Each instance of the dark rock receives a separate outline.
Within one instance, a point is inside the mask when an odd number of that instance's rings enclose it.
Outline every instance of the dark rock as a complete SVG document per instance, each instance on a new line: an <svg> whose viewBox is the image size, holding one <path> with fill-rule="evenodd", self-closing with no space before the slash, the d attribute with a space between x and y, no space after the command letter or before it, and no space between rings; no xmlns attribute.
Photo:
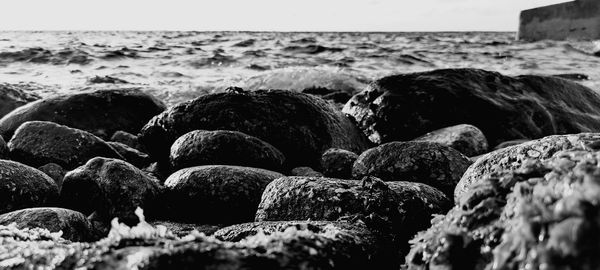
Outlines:
<svg viewBox="0 0 600 270"><path fill-rule="evenodd" d="M18 85L11 84L5 83L0 83L0 117L1 117L9 113L13 110L30 102L40 99L40 97L34 94L27 92L23 91L22 87Z"/></svg>
<svg viewBox="0 0 600 270"><path fill-rule="evenodd" d="M414 141L423 141L441 144L455 149L460 152L469 157L479 155L487 152L489 147L485 135L476 126L465 124L453 126L444 128L430 132L413 140Z"/></svg>
<svg viewBox="0 0 600 270"><path fill-rule="evenodd" d="M513 77L504 76L498 73L474 69L444 69L426 72L396 75L382 78L369 85L366 90L354 96L345 106L343 111L353 117L361 128L374 143L408 140L433 130L457 124L471 124L482 130L491 145L496 145L500 142L517 139L531 139L556 134L564 134L595 131L600 129L600 96L589 88L567 80L557 78L529 75Z"/></svg>
<svg viewBox="0 0 600 270"><path fill-rule="evenodd" d="M108 221L115 217L129 224L136 224L139 220L133 211L138 207L143 208L151 216L156 216L158 211L157 206L157 200L160 195L160 188L157 180L149 177L143 172L132 165L121 160L97 157L90 160L84 165L70 172L65 176L61 194L61 202L65 208L73 209L86 214L96 213L101 220Z"/></svg>
<svg viewBox="0 0 600 270"><path fill-rule="evenodd" d="M212 131L196 130L187 133L178 138L171 147L170 156L171 164L174 170L202 165L233 165L260 168L275 171L281 171L285 160L284 155L277 149L271 145L257 138L237 131L218 130Z"/></svg>
<svg viewBox="0 0 600 270"><path fill-rule="evenodd" d="M263 169L233 166L217 165L209 165L182 169L171 175L165 182L165 197L162 201L170 207L168 213L172 220L210 224L231 224L252 221L256 212L262 194L266 186L273 180L284 175Z"/></svg>
<svg viewBox="0 0 600 270"><path fill-rule="evenodd" d="M7 144L4 139L0 136L0 159L6 159L9 155L9 150Z"/></svg>
<svg viewBox="0 0 600 270"><path fill-rule="evenodd" d="M126 81L121 79L109 76L105 76L103 77L99 76L95 76L92 78L88 79L87 83L88 82L90 84L99 84L103 83L116 84L125 84L130 83Z"/></svg>
<svg viewBox="0 0 600 270"><path fill-rule="evenodd" d="M290 168L301 166L318 167L321 153L328 148L335 147L360 152L368 147L368 141L349 119L333 108L326 101L304 94L278 90L260 91L252 92L233 92L205 95L194 100L177 105L155 117L142 129L139 139L144 145L152 157L160 160L168 158L169 147L179 136L193 130L236 130L263 140L280 150L286 157L286 162Z"/></svg>
<svg viewBox="0 0 600 270"><path fill-rule="evenodd" d="M117 152L101 139L88 132L49 122L37 121L31 121L23 124L16 130L14 135L8 143L11 159L33 166L40 166L50 163L55 163L66 169L71 169L83 164L92 158L98 156L123 159Z"/></svg>
<svg viewBox="0 0 600 270"><path fill-rule="evenodd" d="M116 142L107 142L112 148L124 158L124 160L139 168L143 168L147 166L152 162L149 156L145 153L141 152L122 143Z"/></svg>
<svg viewBox="0 0 600 270"><path fill-rule="evenodd" d="M380 178L385 181L403 181L424 183L440 190L449 197L452 197L453 192L456 185L471 163L469 159L457 151L449 147L434 143L424 142L390 142L368 150L362 153L358 158L354 164L352 173L355 179L359 179L365 176L374 176Z"/></svg>
<svg viewBox="0 0 600 270"><path fill-rule="evenodd" d="M55 203L58 196L58 188L55 182L45 174L40 171L28 166L16 162L5 160L0 160L0 214L20 209L33 207L46 206Z"/></svg>
<svg viewBox="0 0 600 270"><path fill-rule="evenodd" d="M37 120L52 122L87 131L105 139L109 138L116 131L121 130L133 133L138 133L142 126L152 117L165 110L165 105L154 97L135 88L120 88L114 89L81 92L76 94L52 97L36 101L20 107L0 119L0 133L6 140L10 139L14 131L24 122Z"/></svg>
<svg viewBox="0 0 600 270"><path fill-rule="evenodd" d="M512 140L503 142L494 147L494 150L498 150L504 148L520 144L531 141L532 140L526 139L519 139L517 140Z"/></svg>
<svg viewBox="0 0 600 270"><path fill-rule="evenodd" d="M54 180L57 185L59 192L59 194L62 188L63 180L65 175L67 171L60 166L60 165L53 163L49 163L47 164L39 167L38 170L39 170Z"/></svg>
<svg viewBox="0 0 600 270"><path fill-rule="evenodd" d="M121 143L138 150L144 152L144 148L143 147L138 141L138 140L137 136L127 132L118 130L120 131L117 131L111 136L110 141Z"/></svg>
<svg viewBox="0 0 600 270"><path fill-rule="evenodd" d="M313 169L309 167L295 167L297 168L293 168L290 172L290 175L294 176L298 176L317 177L322 177L324 176L322 173L318 172Z"/></svg>
<svg viewBox="0 0 600 270"><path fill-rule="evenodd" d="M76 242L91 241L98 240L100 237L83 214L72 210L60 208L28 208L7 213L0 215L0 225L8 225L14 222L18 228L35 228L37 227L46 229L52 232L62 231L61 237L68 240Z"/></svg>
<svg viewBox="0 0 600 270"><path fill-rule="evenodd" d="M574 147L583 146L596 150L600 150L600 133L584 133L572 135L560 135L550 136L497 150L487 154L478 160L468 168L457 185L453 195L456 202L461 195L468 191L471 186L479 181L483 181L486 175L499 172L506 170L516 170L529 160L545 160L550 158L557 152Z"/></svg>
<svg viewBox="0 0 600 270"><path fill-rule="evenodd" d="M171 232L175 235L179 237L184 237L191 234L195 231L202 233L206 235L211 235L223 227L217 225L211 224L203 224L185 223L181 223L169 221L158 220L156 221L150 221L149 224L153 226L164 226L167 230Z"/></svg>
<svg viewBox="0 0 600 270"><path fill-rule="evenodd" d="M352 179L352 168L354 163L359 156L353 152L342 149L332 148L324 152L321 158L321 166L323 170L324 175L328 177L344 179Z"/></svg>

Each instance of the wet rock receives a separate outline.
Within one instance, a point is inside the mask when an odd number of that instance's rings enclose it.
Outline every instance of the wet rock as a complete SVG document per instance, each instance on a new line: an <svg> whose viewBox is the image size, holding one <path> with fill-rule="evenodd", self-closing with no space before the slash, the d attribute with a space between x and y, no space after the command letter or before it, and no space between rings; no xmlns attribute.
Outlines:
<svg viewBox="0 0 600 270"><path fill-rule="evenodd" d="M60 197L63 207L79 211L87 215L95 211L98 219L107 222L116 217L128 224L136 224L139 220L133 211L138 207L143 208L151 216L156 216L158 211L157 200L160 195L160 188L157 180L150 177L134 166L121 160L97 157L90 160L85 164L66 174Z"/></svg>
<svg viewBox="0 0 600 270"><path fill-rule="evenodd" d="M358 157L358 155L350 151L348 151L343 149L331 148L326 150L321 157L321 166L323 170L324 175L328 177L344 179L352 179L352 168L354 163Z"/></svg>
<svg viewBox="0 0 600 270"><path fill-rule="evenodd" d="M39 170L54 180L57 185L59 191L59 193L62 188L63 179L67 171L60 166L60 165L53 163L49 163L47 164L39 167L38 170Z"/></svg>
<svg viewBox="0 0 600 270"><path fill-rule="evenodd" d="M322 173L318 172L313 169L309 167L296 167L290 171L290 175L294 176L298 176L317 177L323 177L324 175Z"/></svg>
<svg viewBox="0 0 600 270"><path fill-rule="evenodd" d="M166 211L172 220L210 224L231 224L252 221L256 212L262 194L266 186L275 179L283 176L282 174L262 169L236 166L214 165L208 165L182 169L171 175L165 182L165 197L162 201L170 208Z"/></svg>
<svg viewBox="0 0 600 270"><path fill-rule="evenodd" d="M518 140L512 140L503 142L494 147L494 150L496 150L512 146L524 143L532 140L526 139L520 139Z"/></svg>
<svg viewBox="0 0 600 270"><path fill-rule="evenodd" d="M455 149L468 157L475 156L486 153L489 147L485 135L476 126L465 124L453 126L444 128L430 132L413 140L414 141L423 141L441 144Z"/></svg>
<svg viewBox="0 0 600 270"><path fill-rule="evenodd" d="M152 161L149 156L145 153L141 152L136 149L132 148L127 145L117 142L107 142L112 148L124 158L124 160L139 168L143 168L149 165Z"/></svg>
<svg viewBox="0 0 600 270"><path fill-rule="evenodd" d="M500 142L517 139L531 139L556 134L564 134L595 131L600 129L600 96L592 90L579 84L563 79L531 75L512 77L504 76L498 73L474 69L443 69L432 71L391 76L382 78L369 85L366 90L354 96L345 106L343 111L355 119L359 126L374 143L408 140L433 130L457 124L471 124L481 129L486 136L490 145L496 145Z"/></svg>
<svg viewBox="0 0 600 270"><path fill-rule="evenodd" d="M424 142L390 142L368 150L362 153L354 163L352 172L354 179L359 179L365 176L374 176L380 178L385 181L403 181L424 183L440 190L449 197L452 197L453 192L456 185L471 163L469 159L457 151L449 147L434 143Z"/></svg>
<svg viewBox="0 0 600 270"><path fill-rule="evenodd" d="M55 163L66 169L71 169L83 164L93 157L99 156L123 159L117 152L101 139L88 132L49 122L37 121L31 121L23 124L16 130L14 135L8 143L11 159L33 166L40 166L50 163Z"/></svg>
<svg viewBox="0 0 600 270"><path fill-rule="evenodd" d="M534 159L537 160L546 160L553 156L556 152L567 149L579 146L584 146L592 149L596 149L600 150L600 133L584 133L580 134L547 136L541 139L531 141L497 150L487 154L478 160L468 168L457 185L454 194L454 198L456 202L474 183L484 180L486 175L499 172L506 170L515 170L522 166L526 161Z"/></svg>
<svg viewBox="0 0 600 270"><path fill-rule="evenodd" d="M461 195L458 203L447 215L433 219L433 226L412 240L413 247L406 260L408 269L542 269L548 267L552 269L596 269L600 264L600 260L595 251L600 249L598 237L600 207L597 202L600 195L600 187L597 181L597 165L600 160L600 153L583 145L574 145L569 149L557 149L551 156L522 163L520 167L500 171L474 182L468 191Z"/></svg>
<svg viewBox="0 0 600 270"><path fill-rule="evenodd" d="M274 146L284 154L289 168L301 166L318 167L321 153L328 148L335 147L360 152L368 147L368 141L350 120L330 106L327 102L309 95L279 90L244 92L239 89L224 93L205 95L194 100L177 105L152 119L142 130L139 138L154 159L164 160L168 157L169 147L178 137L192 130L235 130L258 138Z"/></svg>
<svg viewBox="0 0 600 270"><path fill-rule="evenodd" d="M55 203L58 196L58 188L55 182L49 177L40 171L28 166L12 161L4 160L0 160L0 214L20 209L33 207L46 206Z"/></svg>
<svg viewBox="0 0 600 270"><path fill-rule="evenodd" d="M40 99L40 97L34 94L27 92L23 91L23 88L27 88L18 85L5 83L0 83L0 117L1 117L9 113L13 110L30 102Z"/></svg>
<svg viewBox="0 0 600 270"><path fill-rule="evenodd" d="M171 164L174 170L202 165L233 165L260 168L275 171L282 171L285 158L280 151L271 145L257 138L240 132L223 130L208 131L202 130L196 130L187 133L178 138L171 147L170 156Z"/></svg>
<svg viewBox="0 0 600 270"><path fill-rule="evenodd" d="M153 117L167 108L163 103L152 96L143 92L137 88L110 88L105 90L85 91L70 95L56 96L32 102L13 111L0 119L0 133L6 140L10 139L15 130L24 122L37 120L42 121L47 121L87 131L100 137L106 139L119 130L126 131L132 133L138 133L141 127Z"/></svg>
<svg viewBox="0 0 600 270"><path fill-rule="evenodd" d="M76 242L83 242L99 240L100 236L93 228L91 224L82 213L67 209L59 208L28 208L7 213L0 215L0 225L8 225L12 223L16 223L17 228L44 228L51 232L63 231L61 237L68 240Z"/></svg>
<svg viewBox="0 0 600 270"><path fill-rule="evenodd" d="M127 132L119 130L120 131L117 131L111 136L110 141L115 142L121 143L138 150L143 152L145 150L142 146L138 141L138 140L137 136Z"/></svg>

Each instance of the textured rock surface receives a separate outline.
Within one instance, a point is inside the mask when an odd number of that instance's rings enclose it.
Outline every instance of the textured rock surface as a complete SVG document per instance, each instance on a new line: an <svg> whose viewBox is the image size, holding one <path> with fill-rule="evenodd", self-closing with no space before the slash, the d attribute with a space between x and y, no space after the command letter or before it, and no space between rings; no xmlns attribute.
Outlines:
<svg viewBox="0 0 600 270"><path fill-rule="evenodd" d="M142 152L125 144L117 142L107 142L107 144L111 146L114 150L122 156L124 160L139 168L143 168L147 166L152 162L148 154Z"/></svg>
<svg viewBox="0 0 600 270"><path fill-rule="evenodd" d="M378 177L385 181L401 181L418 182L426 184L436 188L443 192L451 198L456 185L471 163L469 159L454 149L434 143L424 142L390 142L368 150L362 153L353 165L353 175L356 180L368 175Z"/></svg>
<svg viewBox="0 0 600 270"><path fill-rule="evenodd" d="M342 149L331 148L324 152L321 157L321 164L322 170L325 176L334 178L347 179L352 179L352 168L354 163L358 157L358 155L350 151Z"/></svg>
<svg viewBox="0 0 600 270"><path fill-rule="evenodd" d="M253 220L264 189L273 180L283 176L282 174L262 169L236 166L214 165L208 165L182 169L171 175L165 182L165 198L161 201L169 208L166 212L173 220L211 224L232 224L251 221Z"/></svg>
<svg viewBox="0 0 600 270"><path fill-rule="evenodd" d="M255 137L247 135L242 132L221 130L209 131L196 130L187 133L178 138L171 147L170 156L171 165L174 170L202 165L233 165L260 168L275 171L281 171L285 158L283 154L277 149L271 145Z"/></svg>
<svg viewBox="0 0 600 270"><path fill-rule="evenodd" d="M31 167L12 161L4 160L0 160L0 214L20 209L34 207L45 206L55 203L58 196L58 188L56 184L52 179L42 172Z"/></svg>
<svg viewBox="0 0 600 270"><path fill-rule="evenodd" d="M110 141L115 142L121 143L138 150L141 151L144 149L138 141L138 140L137 136L127 132L123 131L117 131L111 136Z"/></svg>
<svg viewBox="0 0 600 270"><path fill-rule="evenodd" d="M309 167L295 167L297 168L293 168L290 172L290 175L295 176L300 176L317 177L321 177L325 176L321 173Z"/></svg>
<svg viewBox="0 0 600 270"><path fill-rule="evenodd" d="M0 159L6 159L9 155L9 150L6 141L2 138L0 136Z"/></svg>
<svg viewBox="0 0 600 270"><path fill-rule="evenodd" d="M600 265L600 258L596 255L600 247L600 218L598 168L600 153L593 149L576 145L574 149L566 150L558 149L550 156L521 163L519 168L512 167L476 181L472 185L467 192L460 195L458 204L445 216L441 216L435 219L431 228L421 233L412 241L413 247L407 259L408 269L597 269Z"/></svg>
<svg viewBox="0 0 600 270"><path fill-rule="evenodd" d="M516 139L534 139L549 135L585 132L592 132L600 129L600 96L590 89L568 80L530 75L514 77L504 76L498 73L472 69L443 69L426 72L396 75L382 78L369 85L366 90L354 96L345 106L343 111L353 117L361 128L373 142L382 143L393 141L409 140L433 130L458 124L471 124L482 130L491 146L501 142Z"/></svg>
<svg viewBox="0 0 600 270"><path fill-rule="evenodd" d="M88 132L49 122L39 121L34 121L25 123L16 130L14 135L8 143L11 159L33 166L40 166L50 163L55 163L66 169L71 169L83 164L92 158L97 156L123 159L117 152L101 139Z"/></svg>
<svg viewBox="0 0 600 270"><path fill-rule="evenodd" d="M526 139L519 139L517 140L512 140L503 142L494 147L495 148L492 150L496 150L504 148L515 145L521 144L532 140Z"/></svg>
<svg viewBox="0 0 600 270"><path fill-rule="evenodd" d="M360 152L368 147L368 141L350 120L323 100L304 94L278 90L248 92L232 89L229 92L202 96L190 101L175 106L155 117L142 129L139 139L147 149L152 157L159 159L164 159L168 158L169 147L178 137L192 130L235 130L261 139L279 149L286 157L289 168L300 166L318 166L321 153L329 148L334 147Z"/></svg>
<svg viewBox="0 0 600 270"><path fill-rule="evenodd" d="M40 97L34 94L29 93L17 85L10 84L6 83L0 83L0 117L1 117L9 113L13 110L28 103L39 99Z"/></svg>
<svg viewBox="0 0 600 270"><path fill-rule="evenodd" d="M57 185L59 191L61 190L63 182L64 176L68 172L59 165L54 163L49 163L47 164L39 167L38 170L39 170L47 175L54 180Z"/></svg>
<svg viewBox="0 0 600 270"><path fill-rule="evenodd" d="M121 130L136 134L149 119L165 110L165 105L154 97L135 88L115 88L104 90L81 92L73 95L57 96L36 101L20 107L0 119L0 134L8 141L14 132L24 122L37 120L52 122L87 131L103 138L110 138L114 132Z"/></svg>
<svg viewBox="0 0 600 270"><path fill-rule="evenodd" d="M474 126L465 124L453 126L444 128L430 132L413 140L414 141L423 141L437 143L453 148L465 155L469 157L476 156L487 152L488 148L489 148L487 140L481 130Z"/></svg>
<svg viewBox="0 0 600 270"><path fill-rule="evenodd" d="M86 214L96 213L99 219L107 222L116 217L127 224L136 224L139 220L133 211L138 207L143 207L152 216L156 215L157 198L160 194L158 181L150 177L134 166L121 160L104 158L93 158L84 165L70 172L65 176L60 198L62 205L66 208L73 209Z"/></svg>
<svg viewBox="0 0 600 270"><path fill-rule="evenodd" d="M59 208L28 208L7 213L0 215L0 225L8 225L14 222L18 228L42 228L52 232L62 231L61 237L67 240L79 242L91 241L98 240L100 235L93 228L91 224L82 213L67 209Z"/></svg>
<svg viewBox="0 0 600 270"><path fill-rule="evenodd" d="M487 154L480 158L472 165L466 171L457 185L454 194L455 201L468 190L470 186L479 181L483 180L485 175L506 170L513 170L519 168L526 160L533 159L544 160L549 158L559 151L579 146L585 146L592 149L600 149L600 133L584 133L580 134L548 136L540 139L501 149L495 151Z"/></svg>

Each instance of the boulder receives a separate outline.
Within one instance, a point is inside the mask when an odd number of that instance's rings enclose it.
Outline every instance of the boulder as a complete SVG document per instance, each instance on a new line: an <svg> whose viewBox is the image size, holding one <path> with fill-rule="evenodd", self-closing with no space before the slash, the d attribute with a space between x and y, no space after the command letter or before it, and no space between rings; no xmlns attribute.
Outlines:
<svg viewBox="0 0 600 270"><path fill-rule="evenodd" d="M273 180L283 176L282 174L262 169L245 167L221 165L208 165L182 169L173 174L164 182L165 192L162 202L168 206L167 213L171 220L209 224L232 224L251 221L253 220L264 189Z"/></svg>
<svg viewBox="0 0 600 270"><path fill-rule="evenodd" d="M317 177L321 177L325 176L321 173L309 167L295 167L297 168L293 168L290 172L290 175L295 176L300 176Z"/></svg>
<svg viewBox="0 0 600 270"><path fill-rule="evenodd" d="M143 168L149 166L152 161L148 155L148 154L142 152L136 149L122 143L116 142L110 142L110 141L106 143L111 146L114 150L122 156L124 160L139 168Z"/></svg>
<svg viewBox="0 0 600 270"><path fill-rule="evenodd" d="M325 176L333 178L348 179L352 179L352 168L354 163L358 157L358 155L352 152L347 150L334 148L330 148L323 153L321 157L321 167Z"/></svg>
<svg viewBox="0 0 600 270"><path fill-rule="evenodd" d="M67 172L67 171L60 166L60 165L53 163L48 163L48 164L38 167L38 171L39 170L54 180L57 185L60 194L60 190L61 190L64 177Z"/></svg>
<svg viewBox="0 0 600 270"><path fill-rule="evenodd" d="M516 140L512 140L503 142L494 147L493 151L494 150L496 150L504 148L515 145L521 144L532 140L526 139L518 139Z"/></svg>
<svg viewBox="0 0 600 270"><path fill-rule="evenodd" d="M441 144L455 149L468 157L476 156L487 152L489 147L485 136L481 130L474 126L466 124L463 124L444 128L430 132L413 140L414 141L423 141Z"/></svg>
<svg viewBox="0 0 600 270"><path fill-rule="evenodd" d="M55 203L58 196L58 188L56 184L52 179L42 172L31 167L12 161L4 160L0 160L0 214L5 213L24 208L37 207L50 205Z"/></svg>
<svg viewBox="0 0 600 270"><path fill-rule="evenodd" d="M27 91L22 91L28 87L23 87L18 85L6 83L0 83L0 117L1 117L9 113L16 108L24 105L30 102L40 99L40 97Z"/></svg>
<svg viewBox="0 0 600 270"><path fill-rule="evenodd" d="M403 181L424 183L440 190L449 197L452 197L453 192L456 185L471 163L469 159L457 151L449 147L434 143L424 142L390 142L370 149L362 153L354 163L352 174L355 179L359 179L365 176L374 176L380 178L385 181Z"/></svg>
<svg viewBox="0 0 600 270"><path fill-rule="evenodd" d="M171 147L170 156L171 165L174 170L202 165L233 165L260 168L275 171L281 171L285 160L284 155L277 149L271 145L255 137L236 131L216 130L212 131L196 130L187 133L178 138Z"/></svg>
<svg viewBox="0 0 600 270"><path fill-rule="evenodd" d="M14 110L0 119L0 133L7 141L20 125L29 121L47 121L87 131L107 140L116 131L121 130L136 134L149 119L165 110L165 105L160 101L136 88L112 88L107 90L85 91L74 94L51 97L29 103Z"/></svg>
<svg viewBox="0 0 600 270"><path fill-rule="evenodd" d="M247 92L240 89L229 89L227 92L202 96L190 101L175 106L155 117L142 129L139 139L152 157L158 160L164 160L168 157L169 147L180 136L192 130L234 130L256 137L274 146L284 154L289 168L301 166L318 167L320 156L323 151L332 147L361 152L369 146L368 141L352 122L329 104L321 99L305 94L279 90L270 90Z"/></svg>
<svg viewBox="0 0 600 270"><path fill-rule="evenodd" d="M110 141L124 144L130 147L138 150L143 152L145 150L144 149L138 141L138 140L137 136L127 132L123 131L117 131L111 136Z"/></svg>
<svg viewBox="0 0 600 270"><path fill-rule="evenodd" d="M124 159L114 149L101 139L88 132L49 122L39 121L31 121L23 124L16 130L14 135L8 143L11 159L32 166L40 166L50 163L55 163L66 169L72 169L83 164L92 158L97 156Z"/></svg>
<svg viewBox="0 0 600 270"><path fill-rule="evenodd" d="M596 131L600 129L600 95L586 87L571 81L553 77L530 75L511 77L494 72L475 69L441 69L431 71L390 76L374 81L362 92L354 96L344 107L343 111L352 117L373 142L380 143L408 140L434 130L458 124L471 124L481 129L487 138L490 145L496 145L504 141L519 139L533 139L556 134L565 134Z"/></svg>
<svg viewBox="0 0 600 270"><path fill-rule="evenodd" d="M0 135L0 159L4 159L8 157L9 155L9 150L6 142Z"/></svg>

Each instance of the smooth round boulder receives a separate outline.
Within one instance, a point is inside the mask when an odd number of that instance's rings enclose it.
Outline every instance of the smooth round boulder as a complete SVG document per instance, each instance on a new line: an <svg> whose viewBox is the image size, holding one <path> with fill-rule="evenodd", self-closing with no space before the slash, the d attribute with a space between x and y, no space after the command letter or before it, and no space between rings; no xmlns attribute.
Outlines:
<svg viewBox="0 0 600 270"><path fill-rule="evenodd" d="M423 142L390 142L370 149L362 153L354 163L352 172L354 179L359 179L366 176L374 176L380 178L385 181L403 181L424 183L440 190L449 197L453 196L454 188L471 163L469 159L459 152L452 148L435 143Z"/></svg>
<svg viewBox="0 0 600 270"><path fill-rule="evenodd" d="M232 165L259 168L275 171L281 171L285 160L284 155L277 149L271 145L257 138L237 131L217 130L212 131L196 130L187 133L178 138L171 147L170 154L171 165L174 170L203 165Z"/></svg>
<svg viewBox="0 0 600 270"><path fill-rule="evenodd" d="M168 206L167 214L173 220L209 224L232 224L251 221L253 220L264 189L272 180L284 176L279 173L262 169L236 166L218 165L208 165L182 169L170 175L164 183L165 189L163 203Z"/></svg>
<svg viewBox="0 0 600 270"><path fill-rule="evenodd" d="M161 101L137 88L111 88L103 90L83 91L75 94L56 96L35 101L20 107L0 119L0 133L6 140L10 139L15 130L24 123L30 121L47 121L52 122L86 131L105 139L110 138L116 131L121 130L133 133L138 133L142 126L147 123L150 118L164 111L166 107Z"/></svg>
<svg viewBox="0 0 600 270"><path fill-rule="evenodd" d="M36 169L17 162L5 160L0 160L0 214L9 212L20 209L27 208L45 206L55 203L58 196L58 188L56 184L52 179L42 172Z"/></svg>
<svg viewBox="0 0 600 270"><path fill-rule="evenodd" d="M17 228L44 228L51 232L55 232L62 231L61 238L75 242L84 242L97 240L101 237L93 228L91 224L82 213L67 209L59 208L28 208L7 213L0 215L0 225L8 225L12 223L16 223Z"/></svg>
<svg viewBox="0 0 600 270"><path fill-rule="evenodd" d="M430 71L396 75L384 77L373 82L362 92L354 96L343 108L343 112L351 116L374 143L409 140L433 130L459 124L471 124L482 130L491 145L496 145L504 141L519 139L534 139L550 135L600 131L600 95L591 89L577 83L560 78L530 75L511 77L488 71L476 69L441 69Z"/></svg>
<svg viewBox="0 0 600 270"><path fill-rule="evenodd" d="M127 224L135 224L139 221L134 211L139 207L145 210L146 214L151 217L156 216L159 211L157 206L160 193L160 187L158 181L150 177L134 166L122 160L98 157L90 160L85 164L65 174L62 190L60 196L60 200L63 207L79 211L87 215L95 212L98 219L108 222L116 217L121 221Z"/></svg>
<svg viewBox="0 0 600 270"><path fill-rule="evenodd" d="M453 126L444 128L430 132L415 139L412 141L423 141L441 144L455 149L468 157L476 156L487 152L489 147L486 137L481 130L474 126L465 124Z"/></svg>
<svg viewBox="0 0 600 270"><path fill-rule="evenodd" d="M111 146L114 150L122 156L124 160L139 168L143 168L148 166L152 162L148 154L142 152L125 144L122 143L110 141L106 143Z"/></svg>
<svg viewBox="0 0 600 270"><path fill-rule="evenodd" d="M92 158L97 156L122 159L124 158L105 142L91 133L50 122L40 121L31 121L23 124L16 130L14 135L8 143L11 159L32 166L41 166L50 163L55 163L66 169L72 169L83 164Z"/></svg>
<svg viewBox="0 0 600 270"><path fill-rule="evenodd" d="M176 105L150 120L140 133L139 139L152 157L158 160L166 160L169 155L169 146L182 135L193 130L235 130L256 137L272 145L285 155L288 168L303 166L318 167L321 153L327 149L334 147L359 152L369 147L369 142L358 128L344 115L324 100L305 94L279 90L262 90L251 92L235 89L230 89L223 93L204 95L193 100Z"/></svg>
<svg viewBox="0 0 600 270"><path fill-rule="evenodd" d="M331 178L350 179L352 178L352 168L354 163L358 157L357 154L343 149L331 148L324 152L321 157L321 167L324 175Z"/></svg>

